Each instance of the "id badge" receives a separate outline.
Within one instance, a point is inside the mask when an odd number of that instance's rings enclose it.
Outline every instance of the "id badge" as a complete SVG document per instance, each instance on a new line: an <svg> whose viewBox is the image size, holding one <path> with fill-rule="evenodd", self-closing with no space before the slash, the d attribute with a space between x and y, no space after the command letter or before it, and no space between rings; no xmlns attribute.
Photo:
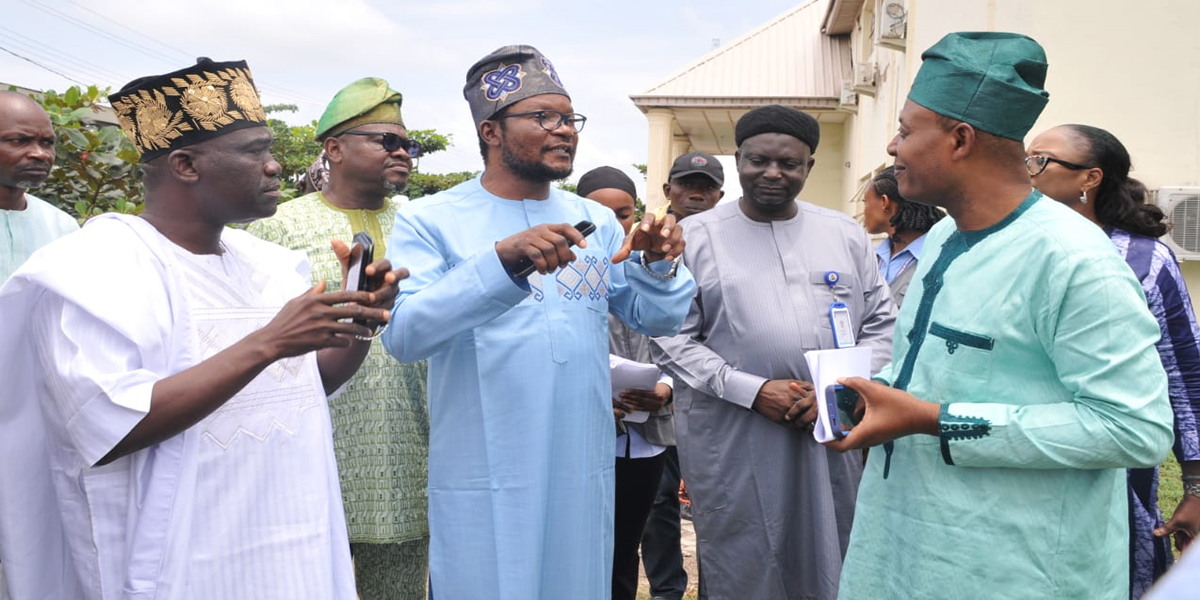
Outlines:
<svg viewBox="0 0 1200 600"><path fill-rule="evenodd" d="M849 309L844 303L836 302L830 306L830 315L834 344L836 348L845 348L854 347L856 343L853 331L853 326Z"/></svg>

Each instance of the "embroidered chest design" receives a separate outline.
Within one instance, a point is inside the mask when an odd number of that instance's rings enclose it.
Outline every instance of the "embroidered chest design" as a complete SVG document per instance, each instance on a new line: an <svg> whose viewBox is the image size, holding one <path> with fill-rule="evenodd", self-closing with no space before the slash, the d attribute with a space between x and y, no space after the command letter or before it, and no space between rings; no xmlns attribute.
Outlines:
<svg viewBox="0 0 1200 600"><path fill-rule="evenodd" d="M571 301L608 301L611 286L610 263L605 257L597 255L577 255L577 260L561 268L553 274L557 295ZM529 280L533 301L542 302L545 297L545 276L531 276Z"/></svg>

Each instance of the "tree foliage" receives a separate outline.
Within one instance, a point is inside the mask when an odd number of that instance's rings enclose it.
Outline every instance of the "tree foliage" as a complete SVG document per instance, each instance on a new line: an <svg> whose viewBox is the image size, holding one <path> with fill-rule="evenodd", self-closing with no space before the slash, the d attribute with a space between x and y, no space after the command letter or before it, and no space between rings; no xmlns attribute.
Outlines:
<svg viewBox="0 0 1200 600"><path fill-rule="evenodd" d="M410 199L414 199L434 194L448 189L473 178L478 175L478 171L472 172L466 171L441 174L426 174L415 170L410 176L406 194Z"/></svg>
<svg viewBox="0 0 1200 600"><path fill-rule="evenodd" d="M140 155L118 126L95 122L91 117L100 112L109 91L93 85L86 88L74 86L61 93L49 89L40 98L34 97L47 112L56 131L56 162L47 181L35 191L37 195L81 220L107 212L140 213L144 197L141 182ZM281 166L281 198L285 200L297 196L309 167L322 151L322 144L315 139L316 120L304 125L291 125L281 119L268 116L267 125L274 138L272 152ZM408 193L413 198L429 195L452 187L475 176L475 171L427 175L414 166ZM452 137L427 129L409 131L409 136L421 143L423 156L446 150L452 143ZM296 105L275 104L263 107L268 115L297 111Z"/></svg>
<svg viewBox="0 0 1200 600"><path fill-rule="evenodd" d="M293 126L280 119L268 116L267 125L273 135L272 152L282 168L280 175L281 185L281 199L289 199L298 195L304 178L309 167L322 151L322 144L315 139L317 122L313 121L305 125ZM294 112L299 108L293 104L272 104L263 107L264 112L269 115L285 112Z"/></svg>
<svg viewBox="0 0 1200 600"><path fill-rule="evenodd" d="M106 212L140 213L143 199L141 180L140 157L133 145L117 126L94 123L90 118L103 109L100 103L106 99L109 90L92 85L86 88L73 86L60 94L52 90L46 91L41 98L36 98L49 116L57 136L55 166L46 182L36 190L35 194L81 220Z"/></svg>

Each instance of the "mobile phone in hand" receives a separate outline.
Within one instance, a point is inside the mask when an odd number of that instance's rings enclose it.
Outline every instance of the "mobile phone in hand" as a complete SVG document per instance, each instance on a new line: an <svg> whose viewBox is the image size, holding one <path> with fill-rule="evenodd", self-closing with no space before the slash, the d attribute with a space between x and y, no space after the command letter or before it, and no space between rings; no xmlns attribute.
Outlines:
<svg viewBox="0 0 1200 600"><path fill-rule="evenodd" d="M535 266L529 258L521 258L509 271L512 276L518 278L525 278L535 271ZM582 236L586 237L596 230L596 226L589 221L583 220L573 226Z"/></svg>
<svg viewBox="0 0 1200 600"><path fill-rule="evenodd" d="M369 291L373 288L371 279L365 272L366 267L373 262L374 245L371 237L366 232L359 232L354 235L351 247L351 256L345 290L350 291ZM357 244L361 249L361 253L356 257L352 250Z"/></svg>
<svg viewBox="0 0 1200 600"><path fill-rule="evenodd" d="M826 386L825 397L826 409L825 413L830 430L836 438L842 438L858 423L858 419L854 416L860 394L851 389L839 384Z"/></svg>

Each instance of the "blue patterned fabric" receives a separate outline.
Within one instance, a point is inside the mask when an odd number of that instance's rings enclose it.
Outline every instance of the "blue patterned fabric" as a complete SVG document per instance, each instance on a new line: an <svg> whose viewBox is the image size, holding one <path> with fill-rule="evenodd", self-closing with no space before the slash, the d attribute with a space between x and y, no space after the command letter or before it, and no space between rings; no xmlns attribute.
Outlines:
<svg viewBox="0 0 1200 600"><path fill-rule="evenodd" d="M1149 309L1159 324L1163 336L1156 347L1168 377L1169 396L1174 414L1174 454L1179 461L1200 460L1200 344L1200 335L1189 294L1175 257L1169 248L1155 239L1112 228L1108 233L1119 252L1133 270L1144 291ZM1157 503L1158 468L1131 470L1129 474L1131 549L1131 598L1140 598L1151 585L1173 562L1169 538L1155 538L1151 531L1164 523Z"/></svg>
<svg viewBox="0 0 1200 600"><path fill-rule="evenodd" d="M412 276L402 281L391 324L381 338L391 354L406 363L428 357L430 426L429 480L430 574L437 598L517 600L611 597L615 442L608 357L610 312L643 334L668 335L679 331L695 287L689 271L681 265L676 278L664 282L647 273L634 257L615 266L608 263L626 237L611 209L555 188L545 200L508 200L492 195L476 178L444 192L409 203L398 212L387 254L393 264L408 267ZM598 227L582 247L573 248L576 260L553 273L514 280L503 267L494 248L497 241L541 223L575 223L586 218Z"/></svg>

